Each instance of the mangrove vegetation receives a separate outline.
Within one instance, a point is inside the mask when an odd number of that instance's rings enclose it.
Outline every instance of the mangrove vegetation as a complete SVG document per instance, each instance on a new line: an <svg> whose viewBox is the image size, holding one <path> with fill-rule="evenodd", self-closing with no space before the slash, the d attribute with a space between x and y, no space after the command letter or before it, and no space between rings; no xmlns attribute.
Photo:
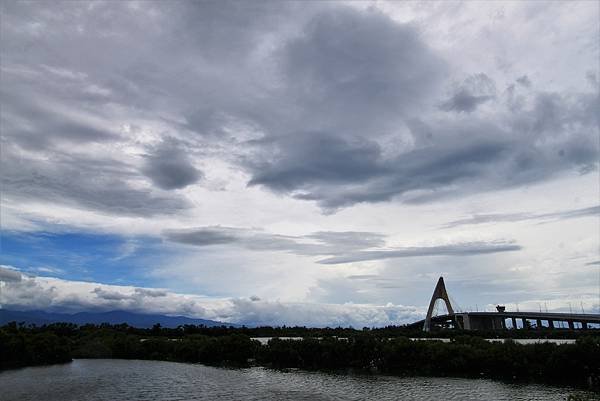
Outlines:
<svg viewBox="0 0 600 401"><path fill-rule="evenodd" d="M485 333L447 332L443 334L452 338L449 342L433 341L414 341L409 338L415 334L402 328L364 329L250 328L183 326L174 329L155 326L150 329L140 329L125 325L78 325L61 323L38 327L12 323L0 328L0 368L5 369L33 365L68 362L73 358L109 358L165 360L239 367L258 365L281 369L293 368L409 375L479 377L516 381L564 384L597 388L600 375L600 335L594 331L578 335L577 342L570 344L543 343L523 345L513 341L491 342L485 340ZM252 337L302 337L302 339L287 339L273 338L263 344Z"/></svg>

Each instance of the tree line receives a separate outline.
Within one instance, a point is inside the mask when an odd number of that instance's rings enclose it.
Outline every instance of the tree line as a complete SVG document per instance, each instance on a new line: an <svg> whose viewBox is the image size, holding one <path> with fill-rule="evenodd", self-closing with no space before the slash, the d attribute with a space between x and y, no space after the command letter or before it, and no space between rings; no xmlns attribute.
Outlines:
<svg viewBox="0 0 600 401"><path fill-rule="evenodd" d="M485 341L481 333L452 332L453 340L447 343L435 341L413 341L406 335L389 336L390 330L315 329L297 328L261 328L255 329L223 327L183 326L175 329L163 328L157 325L150 329L141 329L124 325L78 325L61 323L38 327L12 323L0 328L0 369L42 364L67 362L74 358L101 358L146 359L200 363L212 365L241 366L260 365L279 369L292 368L319 370L370 372L403 375L478 377L517 381L560 383L598 388L600 373L600 336L593 332L578 338L575 344L554 344L548 343L521 345L514 342L496 343ZM273 337L280 335L305 337L301 340L272 339L265 345L251 338L261 336L255 333L265 333Z"/></svg>

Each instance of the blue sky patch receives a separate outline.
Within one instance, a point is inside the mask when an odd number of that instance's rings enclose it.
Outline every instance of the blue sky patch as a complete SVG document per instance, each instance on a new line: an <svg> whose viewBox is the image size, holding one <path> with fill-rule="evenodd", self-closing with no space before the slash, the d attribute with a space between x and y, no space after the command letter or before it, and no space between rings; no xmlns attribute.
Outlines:
<svg viewBox="0 0 600 401"><path fill-rule="evenodd" d="M42 276L57 277L72 280L93 281L114 284L145 286L153 284L146 272L157 265L168 252L159 239L148 237L125 237L116 235L75 232L63 233L50 233L46 232L26 233L2 232L0 248L0 263L14 266L27 273Z"/></svg>

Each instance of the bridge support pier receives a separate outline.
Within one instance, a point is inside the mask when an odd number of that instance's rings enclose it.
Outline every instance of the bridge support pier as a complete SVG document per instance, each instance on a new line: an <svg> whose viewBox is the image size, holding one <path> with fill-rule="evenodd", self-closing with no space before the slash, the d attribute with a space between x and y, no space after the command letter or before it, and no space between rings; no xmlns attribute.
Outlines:
<svg viewBox="0 0 600 401"><path fill-rule="evenodd" d="M568 325L570 330L574 330L575 329L574 324L575 323L571 320L568 320Z"/></svg>
<svg viewBox="0 0 600 401"><path fill-rule="evenodd" d="M462 323L462 327L460 327L464 330L470 330L472 329L471 324L471 322L468 314L463 314L461 315L460 315Z"/></svg>
<svg viewBox="0 0 600 401"><path fill-rule="evenodd" d="M516 318L514 317L511 318L512 322L512 328L516 330L517 329L517 325Z"/></svg>
<svg viewBox="0 0 600 401"><path fill-rule="evenodd" d="M536 322L537 329L541 329L543 328L542 321L541 319L537 319Z"/></svg>
<svg viewBox="0 0 600 401"><path fill-rule="evenodd" d="M554 329L555 328L554 321L552 320L548 320L548 325L550 329Z"/></svg>

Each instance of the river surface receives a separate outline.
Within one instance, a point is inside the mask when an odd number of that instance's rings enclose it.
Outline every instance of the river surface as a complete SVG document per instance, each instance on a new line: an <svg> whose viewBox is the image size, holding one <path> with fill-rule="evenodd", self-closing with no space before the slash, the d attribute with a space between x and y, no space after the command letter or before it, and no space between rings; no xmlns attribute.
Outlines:
<svg viewBox="0 0 600 401"><path fill-rule="evenodd" d="M0 373L0 401L11 401L130 400L154 400L158 401L191 400L385 400L542 400L565 400L569 394L591 395L570 388L535 385L520 385L480 379L431 378L417 377L407 378L379 375L330 374L295 370L286 372L257 367L241 369L216 368L193 364L154 361L120 360L76 360L72 363L7 371Z"/></svg>

